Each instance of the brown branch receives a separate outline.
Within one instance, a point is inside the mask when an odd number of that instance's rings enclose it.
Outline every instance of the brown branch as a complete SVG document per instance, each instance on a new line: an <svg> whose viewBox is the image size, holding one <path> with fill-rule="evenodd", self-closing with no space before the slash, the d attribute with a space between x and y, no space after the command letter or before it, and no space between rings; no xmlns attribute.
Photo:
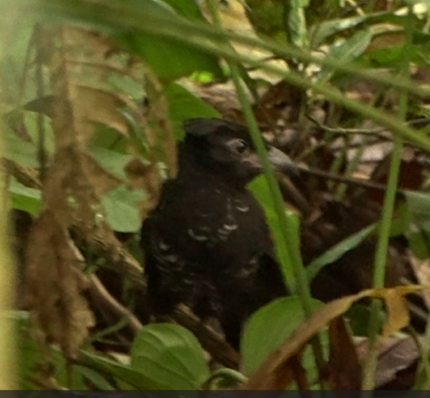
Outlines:
<svg viewBox="0 0 430 398"><path fill-rule="evenodd" d="M120 303L112 296L99 279L96 275L93 274L89 276L90 284L89 289L89 293L91 297L98 306L100 308L108 310L110 314L114 314L115 318L123 320L126 320L127 324L135 337L142 328L142 324L131 311Z"/></svg>
<svg viewBox="0 0 430 398"><path fill-rule="evenodd" d="M173 319L179 324L193 332L200 342L204 349L206 349L216 361L227 367L234 369L239 369L240 359L239 353L235 350L215 331L207 325L203 324L201 320L196 316L181 309L178 309L174 314Z"/></svg>

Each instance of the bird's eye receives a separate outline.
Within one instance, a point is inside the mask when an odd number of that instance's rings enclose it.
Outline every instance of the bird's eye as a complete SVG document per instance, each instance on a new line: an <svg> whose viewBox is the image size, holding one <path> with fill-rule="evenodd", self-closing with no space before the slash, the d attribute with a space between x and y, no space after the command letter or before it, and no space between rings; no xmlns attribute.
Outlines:
<svg viewBox="0 0 430 398"><path fill-rule="evenodd" d="M249 149L249 147L246 141L242 139L234 139L229 142L229 145L230 149L239 154L242 154L246 153Z"/></svg>

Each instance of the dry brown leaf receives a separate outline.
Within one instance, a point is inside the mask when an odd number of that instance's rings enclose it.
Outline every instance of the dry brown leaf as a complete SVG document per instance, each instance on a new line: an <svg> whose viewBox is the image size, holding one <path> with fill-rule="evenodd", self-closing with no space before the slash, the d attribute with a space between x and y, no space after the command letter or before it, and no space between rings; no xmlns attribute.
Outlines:
<svg viewBox="0 0 430 398"><path fill-rule="evenodd" d="M146 114L146 119L144 125L147 140L149 145L152 149L158 146L162 148L163 157L162 160L167 165L168 178L175 178L177 171L177 147L171 122L167 116L169 113L169 108L162 84L154 73L149 70L146 71L147 93L147 97L149 105ZM156 151L153 151L148 158L151 164L156 164L159 159Z"/></svg>
<svg viewBox="0 0 430 398"><path fill-rule="evenodd" d="M374 27L384 34L376 35L373 37L372 41L368 47L368 50L371 51L382 49L384 49L404 43L405 39L404 31L400 30L396 25L388 24L380 24Z"/></svg>
<svg viewBox="0 0 430 398"><path fill-rule="evenodd" d="M61 49L49 48L53 56L48 57L51 69L61 72L54 80L63 84L63 88L59 90L53 89L55 101L70 101L69 105L73 113L74 130L79 134L79 138L86 142L92 137L98 123L112 128L124 135L128 136L128 122L126 117L121 113L120 108L131 109L137 118L142 117L142 113L138 106L123 92L119 89L113 90L111 80L112 75L130 78L136 82L136 87L142 84L142 73L138 68L134 68L132 62L126 63L123 57L112 57L118 50L112 41L103 36L84 29L67 27L61 29Z"/></svg>
<svg viewBox="0 0 430 398"><path fill-rule="evenodd" d="M256 374L251 378L248 381L245 385L240 388L240 390L257 390L261 391L270 390L283 390L294 382L297 382L298 387L300 384L300 390L306 390L308 385L306 374L301 364L300 355L294 355L283 362L270 373L260 374Z"/></svg>
<svg viewBox="0 0 430 398"><path fill-rule="evenodd" d="M11 160L3 159L3 164L10 174L16 178L20 182L24 185L28 187L39 189L41 188L40 180L39 182L38 178L37 173L34 169L20 164L16 162Z"/></svg>
<svg viewBox="0 0 430 398"><path fill-rule="evenodd" d="M87 285L87 280L81 270L83 259L71 240L66 229L56 218L55 214L49 210L45 210L34 224L30 234L27 255L26 281L27 285L28 302L31 312L31 319L43 332L43 340L46 344L55 343L59 344L66 355L70 357L76 357L78 349L88 334L88 329L94 325L94 319L83 293Z"/></svg>
<svg viewBox="0 0 430 398"><path fill-rule="evenodd" d="M84 260L70 239L69 230L72 225L78 225L81 233L89 235L96 234L102 238L112 236L112 232L108 227L105 219L99 217L100 204L98 196L117 185L118 180L105 171L88 155L85 145L87 138L87 132L81 130L81 116L76 106L76 86L66 60L67 29L58 29L52 33L58 40L53 43L50 61L52 90L54 97L65 99L53 103L52 124L55 136L56 150L45 176L42 192L43 196L43 209L30 234L28 245L27 269L28 299L32 319L39 327L39 337L45 344L58 343L67 356L76 357L81 344L88 334L88 329L94 325L94 320L83 292L87 287L87 280L81 269Z"/></svg>
<svg viewBox="0 0 430 398"><path fill-rule="evenodd" d="M279 389L280 374L284 369L288 369L291 358L300 354L306 344L324 327L329 324L332 320L341 315L348 310L353 303L366 297L386 299L390 302L391 310L387 315L388 330L393 333L398 330L394 327L400 327L403 323L404 319L402 314L399 320L391 318L396 318L397 314L392 312L393 309L400 308L404 305L403 296L409 294L418 292L430 286L409 285L391 288L369 289L363 291L357 294L344 297L330 302L319 308L295 330L288 336L277 350L272 353L242 388L246 390L255 389L269 389L267 390ZM282 389L286 388L291 379L286 377Z"/></svg>
<svg viewBox="0 0 430 398"><path fill-rule="evenodd" d="M79 131L89 139L92 135L98 123L105 125L121 133L126 136L128 135L128 123L126 117L118 111L122 107L136 108L132 101L123 96L119 93L108 90L95 87L80 85L76 85L76 97L72 98L76 115L79 119L79 123L78 127Z"/></svg>
<svg viewBox="0 0 430 398"><path fill-rule="evenodd" d="M237 98L236 92L233 85L230 82L216 83L208 85L202 85L186 80L181 82L184 86L218 111L223 119L236 121L245 123L245 121L240 103Z"/></svg>
<svg viewBox="0 0 430 398"><path fill-rule="evenodd" d="M88 178L88 181L95 190L97 195L99 196L113 189L123 182L120 179L102 167L100 165L92 156L85 152L80 153L81 158L82 166L85 171Z"/></svg>
<svg viewBox="0 0 430 398"><path fill-rule="evenodd" d="M386 292L384 299L388 314L387 319L383 327L382 333L382 337L387 337L391 335L397 331L402 329L408 325L410 320L410 317L406 299L405 299L403 294L397 290L393 289Z"/></svg>

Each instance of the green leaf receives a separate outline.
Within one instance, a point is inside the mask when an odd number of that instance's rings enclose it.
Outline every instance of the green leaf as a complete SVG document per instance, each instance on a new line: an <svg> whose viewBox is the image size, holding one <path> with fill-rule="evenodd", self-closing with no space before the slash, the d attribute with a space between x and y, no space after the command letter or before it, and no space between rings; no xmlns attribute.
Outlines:
<svg viewBox="0 0 430 398"><path fill-rule="evenodd" d="M97 145L93 145L89 147L89 151L91 154L100 165L110 173L115 174L118 178L126 179L125 167L134 157L128 154L124 154L116 151L107 149Z"/></svg>
<svg viewBox="0 0 430 398"><path fill-rule="evenodd" d="M35 17L57 22L85 24L94 29L100 30L117 40L124 49L135 53L141 57L159 77L166 81L170 81L183 76L187 76L196 71L208 71L217 76L222 76L222 71L216 57L186 44L178 44L178 37L184 36L184 32L178 27L178 23L186 20L165 3L154 0L114 0L98 4L89 3L84 1L63 1L41 0L36 2L23 0L13 7L18 12ZM158 33L154 33L161 25L165 31L174 31L170 39L163 38ZM10 17L10 13L6 12L9 2L0 3L1 10Z"/></svg>
<svg viewBox="0 0 430 398"><path fill-rule="evenodd" d="M80 374L94 386L99 390L115 390L115 389L109 381L108 383L107 377L106 377L99 372L97 371L84 366L77 366L77 368Z"/></svg>
<svg viewBox="0 0 430 398"><path fill-rule="evenodd" d="M289 3L288 21L289 41L296 46L300 48L307 48L309 40L308 39L305 14L305 9L308 5L308 0L290 0Z"/></svg>
<svg viewBox="0 0 430 398"><path fill-rule="evenodd" d="M312 26L310 35L313 39L312 48L317 48L328 38L333 35L349 29L354 28L363 23L386 22L398 22L402 20L402 17L397 17L390 12L385 11L376 13L348 18L338 19L328 21Z"/></svg>
<svg viewBox="0 0 430 398"><path fill-rule="evenodd" d="M187 119L199 117L218 118L222 116L217 111L204 101L196 96L180 84L172 83L165 88L164 92L168 102L170 119L173 125L175 136L179 139L183 137L182 123Z"/></svg>
<svg viewBox="0 0 430 398"><path fill-rule="evenodd" d="M2 135L2 139L6 147L5 153L2 155L7 159L12 160L16 162L26 166L35 168L39 166L37 159L37 150L35 146L32 142L26 141L16 135L12 130L6 128Z"/></svg>
<svg viewBox="0 0 430 398"><path fill-rule="evenodd" d="M129 366L112 359L85 351L81 351L80 364L107 374L124 382L138 390L161 389L165 386L156 383L155 381L147 378L145 374Z"/></svg>
<svg viewBox="0 0 430 398"><path fill-rule="evenodd" d="M42 207L41 194L40 190L26 187L13 178L9 185L9 189L10 197L12 204L12 208L24 211L29 213L33 215L38 215Z"/></svg>
<svg viewBox="0 0 430 398"><path fill-rule="evenodd" d="M353 61L365 51L370 43L373 36L369 29L363 29L354 34L353 36L348 39L341 42L336 42L330 47L329 54L330 56L342 61L349 62ZM335 72L332 68L323 67L319 75L319 80L329 80Z"/></svg>
<svg viewBox="0 0 430 398"><path fill-rule="evenodd" d="M382 48L375 50L369 51L366 55L366 59L372 63L372 65L380 67L388 66L393 67L402 63L403 62L404 48L404 44L395 45L394 46L388 45Z"/></svg>
<svg viewBox="0 0 430 398"><path fill-rule="evenodd" d="M131 363L133 368L144 374L147 379L154 382L154 388L159 389L160 385L162 389L176 390L193 390L198 389L209 376L209 370L201 347L194 335L189 331L181 326L170 324L152 324L144 327L133 343L131 354Z"/></svg>
<svg viewBox="0 0 430 398"><path fill-rule="evenodd" d="M20 23L9 23L7 32L13 40L9 40L2 35L3 46L7 41L7 51L3 52L0 58L0 76L2 87L2 102L6 103L15 108L25 102L30 98L34 98L36 91L36 79L27 79L25 83L25 91L17 90L23 83L22 77L28 65L26 65L26 57L30 40L32 36L34 25L34 21L28 18L20 19Z"/></svg>
<svg viewBox="0 0 430 398"><path fill-rule="evenodd" d="M138 232L141 226L141 217L139 211L138 203L144 201L145 197L144 191L139 189L130 190L123 184L108 192L101 197L101 202L106 213L108 223L114 231L123 232Z"/></svg>
<svg viewBox="0 0 430 398"><path fill-rule="evenodd" d="M188 76L197 71L209 71L217 75L221 75L221 71L219 67L216 58L207 54L200 52L182 44L172 42L158 37L154 35L146 34L146 35L135 32L129 32L129 33L116 36L115 38L125 49L138 55L148 64L152 71L165 81L172 81L181 77Z"/></svg>
<svg viewBox="0 0 430 398"><path fill-rule="evenodd" d="M351 235L334 246L315 259L306 267L306 271L308 276L310 282L319 272L323 267L329 264L333 263L340 258L347 252L353 249L376 231L377 225L373 224L356 233Z"/></svg>
<svg viewBox="0 0 430 398"><path fill-rule="evenodd" d="M245 9L248 17L253 26L254 30L260 35L267 36L280 42L286 42L286 4L281 0L246 0L246 5Z"/></svg>
<svg viewBox="0 0 430 398"><path fill-rule="evenodd" d="M428 230L420 230L415 232L411 232L407 234L407 238L409 243L409 246L415 256L420 259L428 259L430 256L430 234Z"/></svg>
<svg viewBox="0 0 430 398"><path fill-rule="evenodd" d="M349 236L313 260L311 263L306 266L306 271L310 282L320 271L325 266L331 264L341 258L344 254L360 245L365 240L378 231L379 223L375 223ZM405 234L410 228L410 224L411 218L409 209L404 205L397 210L397 218L392 220L390 236L394 237Z"/></svg>
<svg viewBox="0 0 430 398"><path fill-rule="evenodd" d="M412 216L412 221L414 222L422 228L426 230L430 230L430 195L427 193L418 192L414 191L406 191L405 194L406 199L410 212Z"/></svg>
<svg viewBox="0 0 430 398"><path fill-rule="evenodd" d="M202 14L198 5L197 2L188 0L162 0L167 4L175 10L179 14L189 19L194 19L202 21L206 21Z"/></svg>
<svg viewBox="0 0 430 398"><path fill-rule="evenodd" d="M216 57L182 43L180 45L175 39L165 39L149 33L145 33L135 30L128 31L114 36L125 48L141 57L159 77L167 81L171 81L184 76L188 76L197 71L208 71L220 77L223 74ZM154 17L163 19L167 24L169 20L179 19L183 17L177 14L174 9L164 3L152 0L141 0L139 5L136 1L128 0L127 2L134 7L137 12L146 12L149 18L153 13ZM178 36L184 35L181 31L177 31ZM150 6L146 9L140 8Z"/></svg>
<svg viewBox="0 0 430 398"><path fill-rule="evenodd" d="M258 369L271 352L275 350L291 332L305 320L305 315L300 298L296 296L292 296L275 300L255 312L250 318L245 326L241 347L243 366L245 374L249 376ZM314 310L323 304L313 298L311 302ZM312 358L308 357L304 363L308 366L312 365Z"/></svg>
<svg viewBox="0 0 430 398"><path fill-rule="evenodd" d="M248 186L264 209L267 219L275 244L276 255L278 259L285 259L289 258L285 245L282 242L284 238L281 228L281 224L274 206L273 200L267 180L265 176L261 175L254 179ZM290 239L295 240L295 245L300 246L300 222L298 216L293 212L286 210L286 216L291 219L290 223L295 226L294 230L290 231ZM283 269L284 274L288 275L288 280L296 280L291 266L287 264ZM281 264L285 264L282 260Z"/></svg>
<svg viewBox="0 0 430 398"><path fill-rule="evenodd" d="M9 159L26 166L34 168L40 167L37 154L38 150L37 146L38 138L38 134L37 119L38 115L34 112L27 111L25 112L15 111L9 113L5 118L9 117L8 121L13 125L21 120L25 121L25 128L28 135L28 139L25 139L19 136L13 129L8 126L8 122L3 124L4 129L2 135L3 142L5 143L6 149L3 155L6 159ZM55 146L53 132L50 123L48 123L48 119L45 115L43 121L45 128L45 151L50 155L53 151Z"/></svg>

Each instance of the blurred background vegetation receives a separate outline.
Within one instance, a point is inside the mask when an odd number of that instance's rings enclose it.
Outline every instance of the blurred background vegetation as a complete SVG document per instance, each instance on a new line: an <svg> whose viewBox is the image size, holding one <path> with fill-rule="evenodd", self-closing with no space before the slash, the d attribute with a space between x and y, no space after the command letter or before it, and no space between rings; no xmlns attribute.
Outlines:
<svg viewBox="0 0 430 398"><path fill-rule="evenodd" d="M351 389L368 388L429 388L428 339L399 331L409 325L404 295L421 290L418 286L372 290L327 305L301 294L300 283L311 280L319 270L359 247L369 237L375 240L376 250L356 253L353 267L365 264L367 287L382 288L388 264L408 264L415 285L429 285L430 202L428 188L430 46L428 2L385 0L368 1L320 0L199 1L195 0L0 0L2 147L2 219L10 219L6 241L14 251L15 279L10 277L6 260L2 261L1 285L13 287L14 306L9 304L2 320L14 327L14 333L0 342L16 349L5 366L3 388L32 389L132 390L165 389L169 390L234 388L241 384L250 389L317 388ZM250 187L265 208L288 286L299 295L281 299L256 312L245 328L240 355L227 346L215 331L203 327L186 311L178 315L177 324L141 324L133 313L144 285L138 238L141 221L157 201L163 180L176 173L176 142L182 138L181 122L192 117L222 117L258 126L264 136L290 155L306 175L300 188L281 181L284 204L270 188L270 175L255 180ZM303 247L299 258L299 226L313 236L336 230L315 256L309 247ZM356 306L348 312L348 326L337 318L363 297L383 298L389 311L382 322L380 305ZM318 333L324 364L316 360L308 342ZM385 340L375 345L382 323ZM306 306L315 312L304 324ZM400 239L403 247L390 256ZM268 357L282 343L281 349Z"/></svg>

